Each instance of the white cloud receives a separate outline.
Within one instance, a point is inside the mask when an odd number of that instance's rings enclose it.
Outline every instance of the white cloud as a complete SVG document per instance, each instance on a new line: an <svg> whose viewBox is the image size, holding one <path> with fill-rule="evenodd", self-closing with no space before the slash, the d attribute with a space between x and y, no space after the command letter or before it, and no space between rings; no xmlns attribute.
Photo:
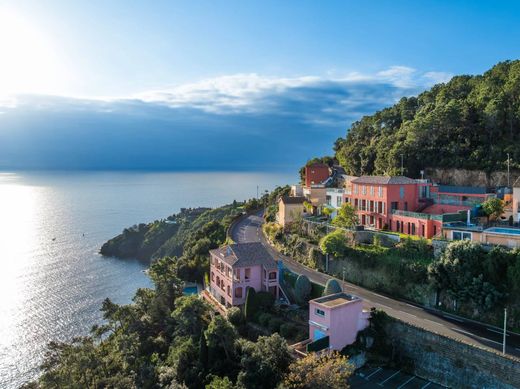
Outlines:
<svg viewBox="0 0 520 389"><path fill-rule="evenodd" d="M262 76L257 73L229 75L207 79L166 89L149 91L138 94L133 97L148 102L165 104L172 107L191 107L215 113L252 112L262 111L283 95L300 90L302 99L306 89L328 88L332 90L339 87L351 102L353 98L362 101L368 98L378 98L372 93L363 94L363 84L369 89L373 89L377 85L392 87L399 97L414 93L432 85L440 80L444 80L449 76L445 73L439 72L421 73L412 68L404 66L394 66L371 75L358 72L351 72L342 77L319 77L315 76L289 77L276 77ZM292 98L297 99L296 93L292 93ZM388 98L381 96L387 103Z"/></svg>

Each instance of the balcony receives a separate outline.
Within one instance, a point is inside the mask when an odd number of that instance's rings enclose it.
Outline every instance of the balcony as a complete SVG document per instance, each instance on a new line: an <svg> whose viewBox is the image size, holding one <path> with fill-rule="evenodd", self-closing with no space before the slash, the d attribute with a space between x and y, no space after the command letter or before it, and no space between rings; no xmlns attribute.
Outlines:
<svg viewBox="0 0 520 389"><path fill-rule="evenodd" d="M440 215L434 215L417 212L408 211L400 210L391 210L392 214L397 216L410 217L419 219L430 220L442 220L442 216ZM435 216L440 216L440 219L436 219Z"/></svg>

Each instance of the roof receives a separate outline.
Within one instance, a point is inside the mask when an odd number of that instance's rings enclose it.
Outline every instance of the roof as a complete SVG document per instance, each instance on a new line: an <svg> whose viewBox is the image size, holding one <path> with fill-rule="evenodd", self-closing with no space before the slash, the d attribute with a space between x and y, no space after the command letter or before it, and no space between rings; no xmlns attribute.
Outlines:
<svg viewBox="0 0 520 389"><path fill-rule="evenodd" d="M281 199L284 204L303 204L303 203L308 200L305 197L301 196L282 196Z"/></svg>
<svg viewBox="0 0 520 389"><path fill-rule="evenodd" d="M316 162L318 163L313 163L309 165L306 165L306 168L325 168L329 169L329 166L327 164Z"/></svg>
<svg viewBox="0 0 520 389"><path fill-rule="evenodd" d="M342 292L337 293L326 296L317 298L310 301L311 302L319 304L325 306L329 308L334 308L348 304L357 301L362 301L359 297Z"/></svg>
<svg viewBox="0 0 520 389"><path fill-rule="evenodd" d="M416 180L403 176L362 176L351 181L351 183L360 184L385 185L397 185L416 184L417 182Z"/></svg>
<svg viewBox="0 0 520 389"><path fill-rule="evenodd" d="M216 249L210 251L211 254L221 259L225 262L233 267L240 267L260 265L268 269L273 269L277 267L277 263L261 242L249 242L247 243L242 243L229 245Z"/></svg>
<svg viewBox="0 0 520 389"><path fill-rule="evenodd" d="M466 211L471 209L472 208L468 206L458 205L436 204L433 204L422 210L421 213L429 214L434 215L441 215L449 213L456 213L460 211Z"/></svg>
<svg viewBox="0 0 520 389"><path fill-rule="evenodd" d="M438 190L438 192L449 193L453 193L474 194L486 194L488 190L484 187L459 186L441 185L439 185Z"/></svg>

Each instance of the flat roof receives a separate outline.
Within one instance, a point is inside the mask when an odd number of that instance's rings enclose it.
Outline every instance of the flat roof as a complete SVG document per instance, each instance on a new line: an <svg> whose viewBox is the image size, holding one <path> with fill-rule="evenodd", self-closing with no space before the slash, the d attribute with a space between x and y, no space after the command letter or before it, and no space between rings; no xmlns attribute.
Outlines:
<svg viewBox="0 0 520 389"><path fill-rule="evenodd" d="M333 308L353 302L362 300L357 296L352 295L342 292L338 293L329 295L317 298L310 301L330 308Z"/></svg>

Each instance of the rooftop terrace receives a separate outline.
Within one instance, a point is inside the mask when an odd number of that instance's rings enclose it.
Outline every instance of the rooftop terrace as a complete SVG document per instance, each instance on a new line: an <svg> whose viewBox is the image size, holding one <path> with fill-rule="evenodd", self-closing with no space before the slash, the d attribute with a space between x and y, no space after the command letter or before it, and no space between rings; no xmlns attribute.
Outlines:
<svg viewBox="0 0 520 389"><path fill-rule="evenodd" d="M330 308L334 308L346 304L356 301L362 301L359 297L342 292L334 294L317 298L311 301L325 306Z"/></svg>

